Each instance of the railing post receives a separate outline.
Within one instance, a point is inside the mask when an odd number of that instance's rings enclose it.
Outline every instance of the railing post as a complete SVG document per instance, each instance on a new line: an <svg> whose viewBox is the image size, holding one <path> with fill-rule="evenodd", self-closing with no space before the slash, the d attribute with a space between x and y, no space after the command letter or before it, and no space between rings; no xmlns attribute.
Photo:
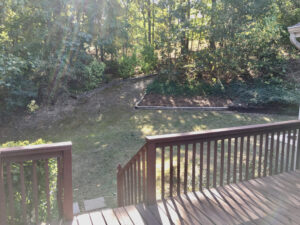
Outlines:
<svg viewBox="0 0 300 225"><path fill-rule="evenodd" d="M63 218L68 221L73 219L73 198L72 179L72 145L69 145L67 150L63 151L63 199Z"/></svg>
<svg viewBox="0 0 300 225"><path fill-rule="evenodd" d="M147 186L146 201L148 205L153 204L155 204L156 200L156 148L155 143L151 142L148 142L147 145Z"/></svg>
<svg viewBox="0 0 300 225"><path fill-rule="evenodd" d="M117 178L117 197L118 205L119 207L124 206L124 195L123 188L124 184L123 180L124 182L124 177L122 172L122 168L120 164L118 165Z"/></svg>
<svg viewBox="0 0 300 225"><path fill-rule="evenodd" d="M296 162L296 169L300 169L300 129L299 127L298 138L297 143L297 147Z"/></svg>
<svg viewBox="0 0 300 225"><path fill-rule="evenodd" d="M5 197L4 186L3 169L3 162L0 155L0 225L6 225L7 223L6 214Z"/></svg>

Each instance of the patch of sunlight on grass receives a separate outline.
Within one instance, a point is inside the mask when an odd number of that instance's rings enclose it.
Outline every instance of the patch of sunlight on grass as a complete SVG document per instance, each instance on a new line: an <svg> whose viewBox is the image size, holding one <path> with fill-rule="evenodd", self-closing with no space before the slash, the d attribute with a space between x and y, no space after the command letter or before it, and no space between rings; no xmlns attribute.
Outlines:
<svg viewBox="0 0 300 225"><path fill-rule="evenodd" d="M268 122L269 122L273 121L268 117L263 117L262 119Z"/></svg>
<svg viewBox="0 0 300 225"><path fill-rule="evenodd" d="M242 119L242 117L240 115L236 114L235 113L235 117L238 119Z"/></svg>
<svg viewBox="0 0 300 225"><path fill-rule="evenodd" d="M200 131L208 129L207 128L207 126L205 125L197 125L193 126L193 131Z"/></svg>
<svg viewBox="0 0 300 225"><path fill-rule="evenodd" d="M101 122L103 118L103 114L101 114L96 118L96 122Z"/></svg>
<svg viewBox="0 0 300 225"><path fill-rule="evenodd" d="M141 128L141 133L142 131L143 135L147 136L145 135L155 135L156 133L154 130L154 129L153 125L145 125Z"/></svg>
<svg viewBox="0 0 300 225"><path fill-rule="evenodd" d="M181 124L185 124L186 123L185 119L181 119L179 120Z"/></svg>
<svg viewBox="0 0 300 225"><path fill-rule="evenodd" d="M101 143L98 141L93 144L95 145L99 145Z"/></svg>

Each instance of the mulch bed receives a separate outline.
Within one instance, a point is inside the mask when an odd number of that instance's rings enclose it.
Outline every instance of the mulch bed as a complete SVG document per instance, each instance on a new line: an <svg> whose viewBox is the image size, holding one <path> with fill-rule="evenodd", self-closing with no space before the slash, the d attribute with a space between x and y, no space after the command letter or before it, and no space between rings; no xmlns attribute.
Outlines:
<svg viewBox="0 0 300 225"><path fill-rule="evenodd" d="M146 94L145 96L139 104L139 106L157 106L178 107L225 107L232 106L233 102L229 99L224 99L216 97L193 96L189 97L177 96L167 96L156 94Z"/></svg>

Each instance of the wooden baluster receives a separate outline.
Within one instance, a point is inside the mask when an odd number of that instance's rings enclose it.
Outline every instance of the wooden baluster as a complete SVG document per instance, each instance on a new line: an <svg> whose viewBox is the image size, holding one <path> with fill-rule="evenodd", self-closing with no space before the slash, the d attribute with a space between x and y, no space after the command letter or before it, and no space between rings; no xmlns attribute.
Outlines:
<svg viewBox="0 0 300 225"><path fill-rule="evenodd" d="M281 173L283 173L284 163L285 146L285 139L286 133L284 130L283 133L282 144L281 155L280 170Z"/></svg>
<svg viewBox="0 0 300 225"><path fill-rule="evenodd" d="M270 152L270 156L269 171L269 175L273 175L273 160L274 144L274 132L272 132L271 135L271 141Z"/></svg>
<svg viewBox="0 0 300 225"><path fill-rule="evenodd" d="M130 169L130 180L131 194L131 198L130 200L132 205L134 202L134 176L133 172L134 173L133 169L133 165L131 162Z"/></svg>
<svg viewBox="0 0 300 225"><path fill-rule="evenodd" d="M49 180L49 161L47 158L44 162L45 176L45 187L46 191L45 189L46 195L46 202L47 210L46 208L47 214L47 220L50 221L51 215L50 197L50 193Z"/></svg>
<svg viewBox="0 0 300 225"><path fill-rule="evenodd" d="M296 163L296 169L298 169L299 171L300 167L300 129L298 129L298 135L297 140L298 138L297 143L297 148Z"/></svg>
<svg viewBox="0 0 300 225"><path fill-rule="evenodd" d="M130 185L131 183L130 178L131 180L130 173L130 166L128 166L127 171L127 180L128 194L128 204L127 202L128 205L132 204L131 201L131 186Z"/></svg>
<svg viewBox="0 0 300 225"><path fill-rule="evenodd" d="M223 181L224 177L223 179L224 173L224 139L222 139L221 142L221 159L220 174L220 186L223 186L224 182Z"/></svg>
<svg viewBox="0 0 300 225"><path fill-rule="evenodd" d="M291 138L291 130L288 130L288 141L287 146L286 161L285 170L286 172L289 171L290 159L290 154Z"/></svg>
<svg viewBox="0 0 300 225"><path fill-rule="evenodd" d="M218 146L218 140L215 140L214 143L214 164L213 179L213 187L216 187L217 171L217 160L218 156L217 158Z"/></svg>
<svg viewBox="0 0 300 225"><path fill-rule="evenodd" d="M259 146L260 144L259 149L259 155L258 170L258 177L261 177L261 173L262 159L262 154L263 140L263 134L260 134L260 142Z"/></svg>
<svg viewBox="0 0 300 225"><path fill-rule="evenodd" d="M117 186L118 196L117 194L118 205L119 207L124 206L124 194L123 190L124 186L123 180L124 182L124 177L122 176L124 176L121 165L119 163L117 170Z"/></svg>
<svg viewBox="0 0 300 225"><path fill-rule="evenodd" d="M144 150L142 152L142 164L143 170L142 174L143 178L142 176L143 188L143 200L145 203L146 199L146 185L147 187L146 180L146 148L144 148Z"/></svg>
<svg viewBox="0 0 300 225"><path fill-rule="evenodd" d="M38 205L38 186L37 169L36 171L37 164L36 160L33 160L32 165L32 174L33 180L32 182L33 198L34 209L35 221L37 225L39 222Z"/></svg>
<svg viewBox="0 0 300 225"><path fill-rule="evenodd" d="M170 191L170 195L172 198L173 194L173 169L174 171L173 162L173 145L171 145L170 148L170 189L169 187Z"/></svg>
<svg viewBox="0 0 300 225"><path fill-rule="evenodd" d="M233 183L236 183L237 171L237 151L238 143L238 139L236 136L235 140L234 149L234 158L233 173Z"/></svg>
<svg viewBox="0 0 300 225"><path fill-rule="evenodd" d="M280 139L281 134L279 130L276 134L277 134L276 148L275 161L275 174L278 174L278 166L279 162L278 164L279 156L280 140Z"/></svg>
<svg viewBox="0 0 300 225"><path fill-rule="evenodd" d="M134 204L137 204L137 194L138 196L137 191L137 174L136 165L137 161L138 160L134 159L133 164L133 174L134 178L133 176L134 182Z"/></svg>
<svg viewBox="0 0 300 225"><path fill-rule="evenodd" d="M255 133L254 138L253 149L253 153L252 168L252 179L256 178L255 177L256 163L256 157L257 141L257 136Z"/></svg>
<svg viewBox="0 0 300 225"><path fill-rule="evenodd" d="M185 157L184 172L184 192L186 195L187 191L187 184L188 168L188 144L185 144Z"/></svg>
<svg viewBox="0 0 300 225"><path fill-rule="evenodd" d="M180 157L181 159L180 145L177 145L177 195L180 195L180 160L181 162Z"/></svg>
<svg viewBox="0 0 300 225"><path fill-rule="evenodd" d="M0 225L7 225L7 220L6 207L5 203L6 201L4 185L4 170L3 172L4 163L0 155Z"/></svg>
<svg viewBox="0 0 300 225"><path fill-rule="evenodd" d="M242 135L240 145L240 153L239 168L239 181L242 181L243 179L243 156L244 142L244 138Z"/></svg>
<svg viewBox="0 0 300 225"><path fill-rule="evenodd" d="M149 204L150 205L155 203L156 201L156 148L155 143L150 142L150 143L147 144L147 204Z"/></svg>
<svg viewBox="0 0 300 225"><path fill-rule="evenodd" d="M269 133L266 133L265 136L265 148L264 163L264 167L263 176L266 177L267 173L268 158L269 144Z"/></svg>
<svg viewBox="0 0 300 225"><path fill-rule="evenodd" d="M142 202L142 193L141 188L142 190L141 183L141 157L139 153L138 156L138 169L137 167L138 173L138 201L139 203Z"/></svg>
<svg viewBox="0 0 300 225"><path fill-rule="evenodd" d="M57 202L59 214L60 219L63 215L62 211L62 191L63 193L62 186L62 178L63 174L62 165L62 160L60 156L58 157L57 158L57 189Z"/></svg>
<svg viewBox="0 0 300 225"><path fill-rule="evenodd" d="M202 191L203 189L203 161L204 163L203 154L204 150L203 148L204 146L203 141L201 141L200 146L200 168L199 175L200 173L199 178L199 190Z"/></svg>
<svg viewBox="0 0 300 225"><path fill-rule="evenodd" d="M192 163L192 191L195 192L195 172L196 156L196 143L193 143Z"/></svg>
<svg viewBox="0 0 300 225"><path fill-rule="evenodd" d="M165 156L164 158L165 152L165 147L162 147L161 160L161 199L164 199L165 186L164 175L165 167L164 169L165 163Z"/></svg>
<svg viewBox="0 0 300 225"><path fill-rule="evenodd" d="M248 136L247 137L247 142L246 147L247 145L246 150L246 169L245 180L248 180L249 178L249 166L250 150L250 138L252 137Z"/></svg>
<svg viewBox="0 0 300 225"><path fill-rule="evenodd" d="M228 138L228 153L227 158L228 156L227 161L227 184L230 184L231 176L231 138Z"/></svg>
<svg viewBox="0 0 300 225"><path fill-rule="evenodd" d="M293 131L293 140L292 149L291 164L290 170L294 170L295 168L295 157L296 145L297 131L295 128Z"/></svg>
<svg viewBox="0 0 300 225"><path fill-rule="evenodd" d="M125 206L126 204L126 174L124 168L122 170L122 184L123 182L122 190L123 200L122 204L124 204L121 206Z"/></svg>
<svg viewBox="0 0 300 225"><path fill-rule="evenodd" d="M68 221L73 220L73 196L72 177L72 146L69 146L68 149L63 151L63 197L64 195L63 202L63 213L64 219Z"/></svg>
<svg viewBox="0 0 300 225"><path fill-rule="evenodd" d="M206 188L209 189L210 183L210 142L212 141L208 140L207 143L207 172L206 170L207 174L206 176L207 181L206 184Z"/></svg>
<svg viewBox="0 0 300 225"><path fill-rule="evenodd" d="M14 199L13 186L12 182L11 167L11 162L7 162L7 181L8 191L9 207L9 216L10 214L12 224L14 224L15 216Z"/></svg>

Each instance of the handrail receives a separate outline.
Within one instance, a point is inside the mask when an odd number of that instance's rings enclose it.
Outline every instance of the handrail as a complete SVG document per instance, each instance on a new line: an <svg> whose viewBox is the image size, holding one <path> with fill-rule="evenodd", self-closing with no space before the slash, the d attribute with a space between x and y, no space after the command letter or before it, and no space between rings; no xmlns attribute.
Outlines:
<svg viewBox="0 0 300 225"><path fill-rule="evenodd" d="M152 136L147 136L146 139L147 142L155 142L156 144L160 143L185 140L184 141L196 139L201 139L214 138L226 135L240 135L244 133L261 132L272 130L280 128L288 128L291 126L296 126L300 125L300 120L293 120L289 121L286 121L267 124L262 124L242 126L226 128L207 130L208 131L193 132L179 133L162 135Z"/></svg>
<svg viewBox="0 0 300 225"><path fill-rule="evenodd" d="M145 202L151 204L155 202L157 198L157 190L161 191L161 198L168 196L179 195L188 191L202 190L202 188L208 188L215 187L263 176L267 176L300 168L300 138L300 120L287 121L267 124L262 124L218 129L201 132L196 132L151 136L146 136L146 143L143 147L123 168L119 165L118 170L118 202L119 206L134 204L141 202ZM141 188L144 197L138 197ZM157 186L157 180L160 180L161 186ZM165 188L168 184L169 189L167 194ZM145 179L141 186L140 179ZM140 158L142 153L144 157L142 161ZM156 160L159 155L159 161Z"/></svg>
<svg viewBox="0 0 300 225"><path fill-rule="evenodd" d="M19 176L20 184L17 185L21 188L21 212L22 210L21 220L25 223L27 223L27 207L26 203L29 196L26 197L25 182L32 182L32 192L35 222L39 223L39 213L38 192L39 178L37 174L41 168L38 168L39 163L43 162L45 174L45 191L47 198L47 213L50 218L50 203L49 174L49 159L57 159L57 201L59 213L64 220L73 220L73 205L72 182L72 142L61 142L63 143L45 144L41 145L27 146L4 148L0 148L0 225L5 225L9 223L13 223L17 219L15 213L15 206L18 202L14 197L14 193L12 181L12 165L16 166L20 172ZM27 181L24 175L24 163L27 163L28 161L32 162L32 181ZM6 201L8 204L8 209L6 206ZM4 189L7 185L8 189Z"/></svg>

